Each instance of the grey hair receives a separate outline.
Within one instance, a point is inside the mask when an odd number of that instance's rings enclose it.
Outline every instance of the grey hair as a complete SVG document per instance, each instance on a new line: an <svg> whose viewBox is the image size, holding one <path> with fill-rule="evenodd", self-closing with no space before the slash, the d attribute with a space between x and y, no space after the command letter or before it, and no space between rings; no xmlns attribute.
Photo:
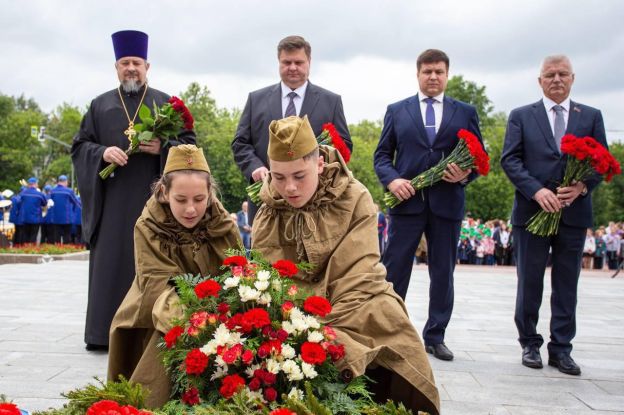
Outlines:
<svg viewBox="0 0 624 415"><path fill-rule="evenodd" d="M545 57L542 63L540 70L540 74L544 72L544 68L547 64L554 63L564 62L568 64L571 70L572 73L573 71L572 65L570 60L566 55L560 54L556 54L554 55L550 55Z"/></svg>

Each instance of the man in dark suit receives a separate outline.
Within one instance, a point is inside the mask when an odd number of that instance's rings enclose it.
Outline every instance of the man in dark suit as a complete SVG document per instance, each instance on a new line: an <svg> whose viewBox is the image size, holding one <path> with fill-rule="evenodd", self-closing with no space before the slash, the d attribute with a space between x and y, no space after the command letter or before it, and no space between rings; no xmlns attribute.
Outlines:
<svg viewBox="0 0 624 415"><path fill-rule="evenodd" d="M341 96L308 82L311 59L311 45L301 36L288 36L280 41L277 48L281 82L250 93L244 109L233 141L231 145L235 161L245 177L251 183L264 179L268 172L267 150L268 146L268 128L271 121L294 115L302 117L307 114L315 135L321 134L323 124L332 122L349 148L352 149L352 143L343 111ZM249 202L249 224L251 225L257 209L255 205Z"/></svg>
<svg viewBox="0 0 624 415"><path fill-rule="evenodd" d="M542 297L544 275L550 249L552 248L551 295L551 340L548 345L549 365L557 367L562 373L579 376L581 370L571 357L571 342L576 332L575 314L578 282L586 229L592 226L592 213L591 192L600 183L600 177L595 176L567 187L559 187L565 168L566 159L560 152L561 138L566 132L580 137L591 136L606 147L606 136L602 117L599 110L571 101L569 95L574 79L572 65L567 57L559 55L545 58L538 80L543 92L543 98L538 102L512 110L509 116L501 162L503 168L516 189L512 214L518 278L515 319L522 348L522 365L533 368L543 368L539 349L543 343L543 338L536 330ZM536 236L526 229L527 221L541 209L550 212L563 211L558 233L551 237Z"/></svg>
<svg viewBox="0 0 624 415"><path fill-rule="evenodd" d="M423 337L427 351L442 360L453 360L453 354L444 343L445 330L451 317L454 297L453 276L461 224L464 214L464 186L477 175L468 170L461 170L456 164L449 164L442 182L416 193L410 182L412 178L435 165L445 156L449 154L458 143L457 133L461 129L467 129L480 138L477 110L472 106L445 96L444 92L447 84L449 60L446 54L440 50L428 49L417 58L417 76L420 90L418 94L388 106L379 143L374 156L374 166L381 183L403 202L389 211L390 219L388 242L383 258L388 274L387 279L394 284L395 290L404 300L408 289L414 254L424 231L427 242L430 283L429 316L423 331Z"/></svg>

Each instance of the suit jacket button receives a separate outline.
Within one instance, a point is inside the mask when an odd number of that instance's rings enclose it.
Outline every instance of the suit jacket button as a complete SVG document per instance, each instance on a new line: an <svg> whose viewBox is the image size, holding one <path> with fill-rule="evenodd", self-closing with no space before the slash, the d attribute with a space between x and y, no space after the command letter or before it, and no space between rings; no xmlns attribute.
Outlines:
<svg viewBox="0 0 624 415"><path fill-rule="evenodd" d="M433 154L433 149L432 148L429 149L431 154L432 152Z"/></svg>
<svg viewBox="0 0 624 415"><path fill-rule="evenodd" d="M349 369L343 369L340 375L343 381L347 382L347 383L351 381L353 378L353 372Z"/></svg>
<svg viewBox="0 0 624 415"><path fill-rule="evenodd" d="M317 283L321 280L317 277L313 277L315 278L312 278L312 282L315 283Z"/></svg>

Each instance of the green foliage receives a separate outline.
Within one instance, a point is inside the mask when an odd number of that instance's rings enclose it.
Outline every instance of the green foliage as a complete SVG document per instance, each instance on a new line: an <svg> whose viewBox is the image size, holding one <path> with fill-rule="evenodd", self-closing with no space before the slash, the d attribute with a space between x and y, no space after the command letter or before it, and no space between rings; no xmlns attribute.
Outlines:
<svg viewBox="0 0 624 415"><path fill-rule="evenodd" d="M181 97L195 118L195 130L197 137L197 143L204 151L212 173L220 189L219 198L228 211L233 212L240 210L241 204L246 198L245 188L248 184L234 161L230 145L234 137L240 115L239 110L229 110L217 107L215 101L206 87L194 82L189 85L186 91L181 93Z"/></svg>
<svg viewBox="0 0 624 415"><path fill-rule="evenodd" d="M601 183L592 193L594 219L594 223L598 226L608 224L609 221L624 221L624 175L619 175L614 177L610 183ZM622 166L624 162L624 143L620 142L610 144L609 150Z"/></svg>
<svg viewBox="0 0 624 415"><path fill-rule="evenodd" d="M384 190L379 181L374 170L373 163L373 157L381 132L381 122L371 122L366 120L349 127L353 143L353 153L348 166L353 173L354 177L367 187L375 202L381 205L382 203Z"/></svg>
<svg viewBox="0 0 624 415"><path fill-rule="evenodd" d="M462 74L449 79L445 93L452 98L468 103L476 107L482 128L487 127L491 121L490 114L493 109L493 105L485 93L485 86L478 86L475 82L464 80Z"/></svg>
<svg viewBox="0 0 624 415"><path fill-rule="evenodd" d="M139 409L145 408L145 399L149 393L140 385L130 382L120 375L118 382L109 381L105 382L95 377L97 384L90 384L83 388L74 390L62 395L70 401L59 409L51 409L47 411L36 412L32 415L84 415L89 407L94 403L103 400L110 400L118 402L121 405L131 405Z"/></svg>

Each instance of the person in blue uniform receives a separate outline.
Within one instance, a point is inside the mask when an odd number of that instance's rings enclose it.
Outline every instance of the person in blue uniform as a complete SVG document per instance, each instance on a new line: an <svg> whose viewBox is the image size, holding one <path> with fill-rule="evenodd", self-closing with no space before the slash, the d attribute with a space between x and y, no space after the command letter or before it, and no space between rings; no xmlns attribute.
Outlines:
<svg viewBox="0 0 624 415"><path fill-rule="evenodd" d="M80 203L72 189L68 187L68 179L66 175L62 175L58 177L57 186L51 191L51 198L54 203L52 218L52 223L54 226L54 243L66 244L70 243L71 226L74 210Z"/></svg>
<svg viewBox="0 0 624 415"><path fill-rule="evenodd" d="M13 223L14 227L14 231L12 241L14 247L22 243L23 224L19 218L19 210L21 206L21 198L19 193L12 196L11 199L12 205L9 214L9 222ZM23 191L26 187L21 187L20 192Z"/></svg>
<svg viewBox="0 0 624 415"><path fill-rule="evenodd" d="M84 243L82 237L82 222L81 217L82 213L82 209L81 202L79 205L75 206L73 211L71 227L71 243L78 245L83 245ZM77 200L80 202L80 195L76 195Z"/></svg>
<svg viewBox="0 0 624 415"><path fill-rule="evenodd" d="M41 226L41 243L54 243L54 227L52 223L53 203L50 202L51 198L50 195L52 189L52 185L46 184L43 189L43 193L48 201L47 208L46 212L42 219Z"/></svg>
<svg viewBox="0 0 624 415"><path fill-rule="evenodd" d="M19 209L18 216L19 220L23 223L23 238L22 243L36 243L39 230L42 219L42 214L43 208L47 206L47 200L45 196L37 187L38 179L32 176L28 181L28 186L20 193L21 201L21 205Z"/></svg>

